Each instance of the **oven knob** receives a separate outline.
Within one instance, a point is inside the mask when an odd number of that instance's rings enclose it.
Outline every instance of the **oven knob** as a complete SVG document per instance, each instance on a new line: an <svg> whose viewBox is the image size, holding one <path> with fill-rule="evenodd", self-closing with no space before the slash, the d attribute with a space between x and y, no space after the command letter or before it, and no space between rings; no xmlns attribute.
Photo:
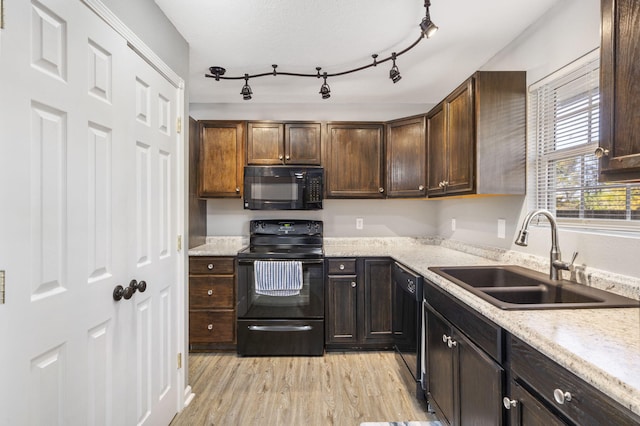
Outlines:
<svg viewBox="0 0 640 426"><path fill-rule="evenodd" d="M212 291L211 289L207 291L208 296L211 296L213 293L213 289Z"/></svg>

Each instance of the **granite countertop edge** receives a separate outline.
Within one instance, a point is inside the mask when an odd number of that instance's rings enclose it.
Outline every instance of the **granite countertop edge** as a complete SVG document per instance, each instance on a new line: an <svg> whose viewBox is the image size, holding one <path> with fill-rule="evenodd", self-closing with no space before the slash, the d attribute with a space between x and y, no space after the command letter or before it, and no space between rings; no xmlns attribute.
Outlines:
<svg viewBox="0 0 640 426"><path fill-rule="evenodd" d="M538 311L504 311L490 304L428 269L432 266L442 266L506 264L516 264L543 272L548 271L548 260L523 253L496 248L475 246L455 241L436 238L393 237L389 238L324 238L325 257L344 257L355 256L390 257L418 273L510 333L526 342L636 414L640 416L640 308L600 309L565 309ZM640 280L633 277L620 276L605 271L591 270L576 278L584 284L609 290L638 300L640 296ZM207 244L189 250L190 256L233 256L248 243L243 237L207 237ZM592 318L607 320L609 316L618 319L622 317L626 319L624 332L591 334L608 330L591 330ZM593 338L601 339L597 355L592 356L587 344ZM607 348L613 348L609 358L597 358L607 354ZM632 342L627 344L631 333Z"/></svg>

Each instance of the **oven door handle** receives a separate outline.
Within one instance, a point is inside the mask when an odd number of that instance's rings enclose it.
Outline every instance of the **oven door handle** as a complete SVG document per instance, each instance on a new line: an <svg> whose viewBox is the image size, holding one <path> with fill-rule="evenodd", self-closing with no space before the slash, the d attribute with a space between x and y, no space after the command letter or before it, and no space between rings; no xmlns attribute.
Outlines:
<svg viewBox="0 0 640 426"><path fill-rule="evenodd" d="M312 326L308 325L299 326L283 325L266 326L256 325L251 325L247 328L252 331L278 332L291 332L304 331L308 331L312 330Z"/></svg>
<svg viewBox="0 0 640 426"><path fill-rule="evenodd" d="M256 260L264 260L268 261L270 260L291 261L301 261L303 265L314 264L323 264L325 259L305 259L295 258L285 259L265 258L256 258L252 259L238 259L239 264L252 264Z"/></svg>

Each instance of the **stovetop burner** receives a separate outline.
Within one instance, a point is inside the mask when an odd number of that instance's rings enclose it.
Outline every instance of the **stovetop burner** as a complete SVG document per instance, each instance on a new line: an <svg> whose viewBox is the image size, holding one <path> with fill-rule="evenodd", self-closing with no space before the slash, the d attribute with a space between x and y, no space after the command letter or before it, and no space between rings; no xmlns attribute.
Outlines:
<svg viewBox="0 0 640 426"><path fill-rule="evenodd" d="M238 258L267 259L319 259L324 256L323 245L323 225L322 221L302 220L251 220L250 225L250 246L245 248L238 252Z"/></svg>

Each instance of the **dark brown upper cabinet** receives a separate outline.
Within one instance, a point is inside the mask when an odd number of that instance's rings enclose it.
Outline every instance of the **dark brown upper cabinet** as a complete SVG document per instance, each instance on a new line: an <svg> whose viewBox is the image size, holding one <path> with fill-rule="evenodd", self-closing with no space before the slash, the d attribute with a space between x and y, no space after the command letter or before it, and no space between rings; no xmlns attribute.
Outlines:
<svg viewBox="0 0 640 426"><path fill-rule="evenodd" d="M518 71L479 71L462 84L427 114L427 165L428 170L427 193L429 197L475 194L525 194L525 111L526 73Z"/></svg>
<svg viewBox="0 0 640 426"><path fill-rule="evenodd" d="M204 120L199 122L200 147L199 166L198 193L200 197L241 198L243 180L244 136L245 122L239 121L210 121Z"/></svg>
<svg viewBox="0 0 640 426"><path fill-rule="evenodd" d="M426 193L426 151L425 128L425 116L389 121L386 127L386 157L387 197L424 197Z"/></svg>
<svg viewBox="0 0 640 426"><path fill-rule="evenodd" d="M325 164L326 192L327 198L385 198L384 179L384 149L383 124L377 123L328 123L326 137L326 157Z"/></svg>
<svg viewBox="0 0 640 426"><path fill-rule="evenodd" d="M247 165L280 165L284 164L297 165L321 165L321 128L320 123L290 123L268 122L249 122L247 126Z"/></svg>
<svg viewBox="0 0 640 426"><path fill-rule="evenodd" d="M595 155L600 156L600 180L604 182L615 181L640 181L640 86L637 82L640 78L640 3L636 0L601 0L601 25L600 103L600 143Z"/></svg>

